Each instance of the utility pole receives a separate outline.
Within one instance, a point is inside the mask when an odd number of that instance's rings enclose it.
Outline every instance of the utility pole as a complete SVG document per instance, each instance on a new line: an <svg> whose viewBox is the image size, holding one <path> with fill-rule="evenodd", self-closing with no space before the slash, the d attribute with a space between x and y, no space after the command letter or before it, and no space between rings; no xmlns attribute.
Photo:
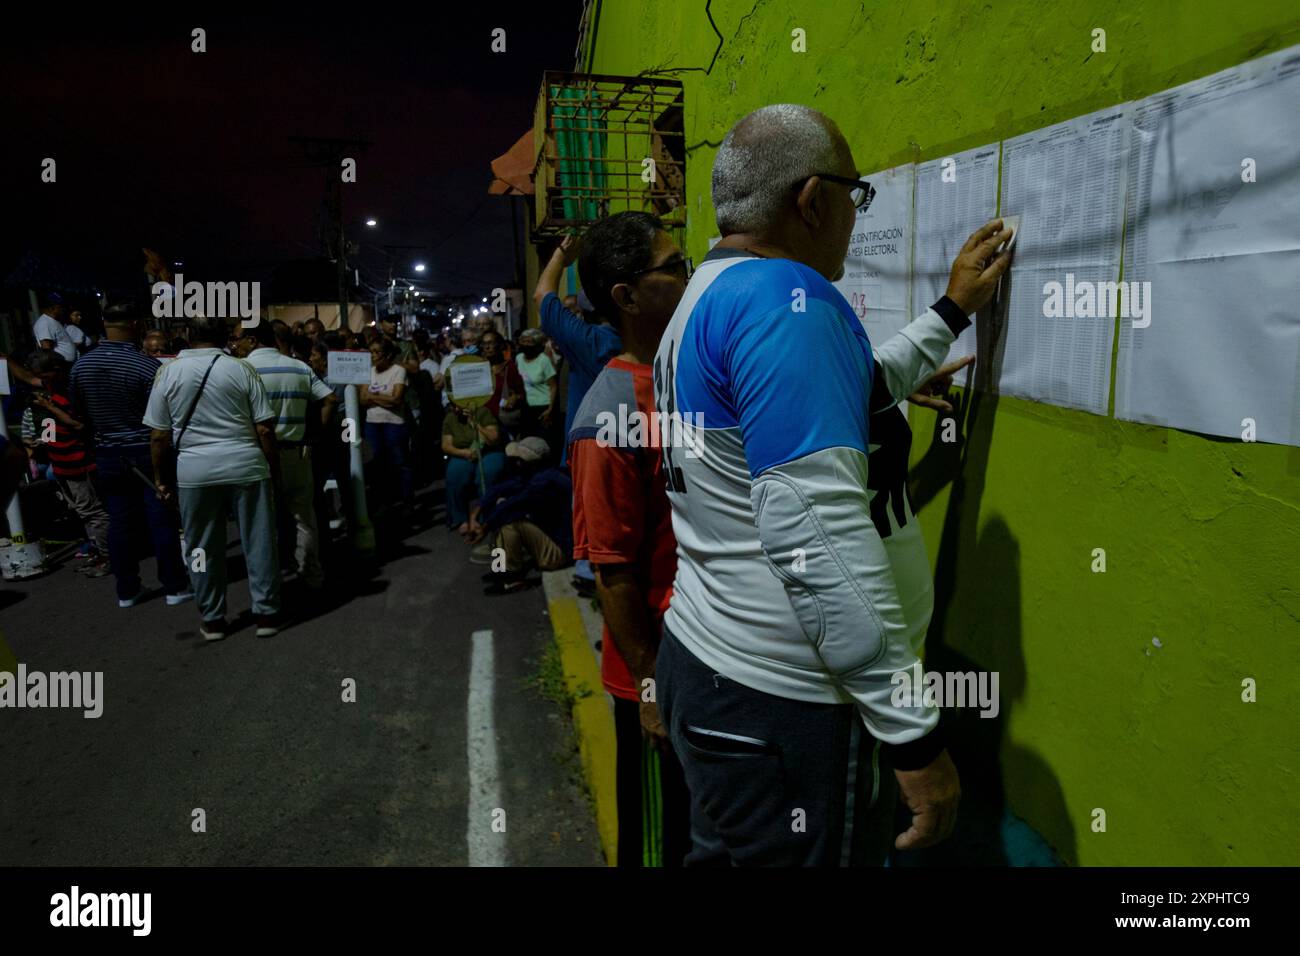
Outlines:
<svg viewBox="0 0 1300 956"><path fill-rule="evenodd" d="M518 196L508 196L511 212L511 235L515 266L513 286L522 289L524 282L518 227L518 208L517 204Z"/></svg>
<svg viewBox="0 0 1300 956"><path fill-rule="evenodd" d="M303 151L309 162L325 169L325 203L330 219L322 231L326 254L335 259L337 266L340 329L348 322L347 260L346 222L343 215L342 192L344 159L354 159L370 145L366 140L306 137L290 137ZM364 559L373 554L375 546L374 528L369 519L365 493L364 469L361 452L361 418L359 398L356 385L345 386L345 416L353 422L354 437L350 447L350 492L352 496L354 521L349 530L355 551Z"/></svg>
<svg viewBox="0 0 1300 956"><path fill-rule="evenodd" d="M342 164L345 159L354 159L372 145L366 140L294 136L289 139L301 148L309 162L324 167L326 189L325 200L330 222L325 231L326 253L337 263L340 328L348 319L346 223L343 214L342 195L343 175Z"/></svg>
<svg viewBox="0 0 1300 956"><path fill-rule="evenodd" d="M380 248L384 251L388 268L388 309L390 313L394 310L394 282L393 263L398 259L397 250L425 250L428 246L408 244L381 244ZM409 332L407 321L409 294L409 290L404 290L401 328L404 336ZM412 284L408 278L407 285Z"/></svg>

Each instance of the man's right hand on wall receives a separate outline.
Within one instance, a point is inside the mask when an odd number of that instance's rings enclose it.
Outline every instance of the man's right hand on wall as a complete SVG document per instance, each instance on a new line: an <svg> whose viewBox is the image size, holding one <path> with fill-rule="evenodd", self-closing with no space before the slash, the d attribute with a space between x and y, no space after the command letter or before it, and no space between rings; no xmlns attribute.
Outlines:
<svg viewBox="0 0 1300 956"><path fill-rule="evenodd" d="M995 250L1011 240L1012 230L1003 228L1003 221L999 218L987 223L969 237L954 261L946 293L969 317L989 302L1002 275L1009 265L1011 254L1009 249L999 253Z"/></svg>

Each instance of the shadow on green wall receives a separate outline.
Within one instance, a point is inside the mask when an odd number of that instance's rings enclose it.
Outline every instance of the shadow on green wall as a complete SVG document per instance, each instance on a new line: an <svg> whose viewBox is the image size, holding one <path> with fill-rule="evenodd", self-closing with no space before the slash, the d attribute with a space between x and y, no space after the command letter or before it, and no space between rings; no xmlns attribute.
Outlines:
<svg viewBox="0 0 1300 956"><path fill-rule="evenodd" d="M943 418L937 416L929 447L909 477L913 511L922 510L946 484L952 483L936 561L934 614L927 636L925 670L943 672L997 671L999 675L999 708L996 717L982 717L978 707L945 709L943 716L951 756L960 774L963 796L954 835L942 844L922 851L894 854L895 866L952 865L1050 866L1077 860L1075 836L1059 781L1043 757L1005 737L1014 703L1023 697L1028 682L1022 645L1020 547L1005 520L993 514L980 529L982 499L999 398L992 385L1000 380L1005 340L1005 308L997 304L976 316L977 360L972 386L962 390L955 403L958 441L942 442ZM1021 808L1033 816L1035 830L1009 808L1006 782L1009 770ZM1007 277L998 302L1006 303L1011 295Z"/></svg>

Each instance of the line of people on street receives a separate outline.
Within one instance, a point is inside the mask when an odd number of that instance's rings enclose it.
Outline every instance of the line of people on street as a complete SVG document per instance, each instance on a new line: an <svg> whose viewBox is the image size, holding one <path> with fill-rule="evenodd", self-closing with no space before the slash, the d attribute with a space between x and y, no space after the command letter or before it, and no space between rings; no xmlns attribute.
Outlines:
<svg viewBox="0 0 1300 956"><path fill-rule="evenodd" d="M332 545L331 525L353 528L356 515L350 479L351 444L360 444L371 514L399 535L410 529L417 491L444 480L444 495L424 495L424 504L443 502L447 526L468 542L471 560L499 565L512 573L485 576L486 592L499 595L523 589L528 569L564 567L572 561L567 494L554 494L568 479L554 470L562 424L557 410L567 373L564 362L536 329L508 343L486 311L461 329L400 339L392 315L359 333L347 328L329 331L314 317L296 325L264 319L252 325L199 316L165 330L150 327L146 314L123 304L104 310L101 333L70 361L63 356L64 304L52 293L32 330L38 346L24 363L5 358L27 401L21 415L22 455L16 468L31 537L86 537L76 570L91 577L115 575L119 607L132 608L150 593L140 578L140 558L152 553L167 604L198 600L203 638L216 641L230 631L226 615L226 518L238 524L258 635L273 635L281 624L280 581L287 578L313 596L324 586ZM371 353L370 385L359 387L360 422L344 420L344 386L327 384L329 351L362 347ZM475 409L450 399L451 364L468 353L491 364L495 392Z"/></svg>

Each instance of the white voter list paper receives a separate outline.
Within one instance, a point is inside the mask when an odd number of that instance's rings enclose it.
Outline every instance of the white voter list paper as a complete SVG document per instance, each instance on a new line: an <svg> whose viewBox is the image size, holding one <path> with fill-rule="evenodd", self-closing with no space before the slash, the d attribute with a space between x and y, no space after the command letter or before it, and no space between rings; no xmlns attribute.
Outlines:
<svg viewBox="0 0 1300 956"><path fill-rule="evenodd" d="M1300 47L1293 47L1152 96L1135 104L1134 158L1123 277L1150 291L1144 314L1120 322L1116 383L1116 417L1225 437L1300 446L1300 147Z"/></svg>
<svg viewBox="0 0 1300 956"><path fill-rule="evenodd" d="M1115 282L1119 278L1130 125L1129 106L1121 105L1028 133L1003 142L1001 207L1021 217L1014 263L1002 284L1007 306L1006 334L1000 381L1001 393L1102 414L1107 414L1115 317Z"/></svg>
<svg viewBox="0 0 1300 956"><path fill-rule="evenodd" d="M968 237L996 215L999 161L999 146L995 143L919 164L916 169L915 244L912 299L914 313L921 313L944 295L954 259ZM976 353L976 328L973 323L953 343L948 356L949 363ZM968 382L969 369L963 369L954 378L959 385Z"/></svg>

